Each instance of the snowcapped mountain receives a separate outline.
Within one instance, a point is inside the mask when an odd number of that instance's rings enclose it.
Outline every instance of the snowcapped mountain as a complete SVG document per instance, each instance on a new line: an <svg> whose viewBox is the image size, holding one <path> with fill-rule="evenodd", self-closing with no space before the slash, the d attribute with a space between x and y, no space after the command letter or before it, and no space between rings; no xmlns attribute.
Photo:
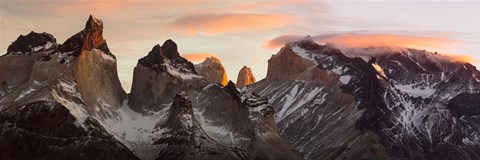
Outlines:
<svg viewBox="0 0 480 160"><path fill-rule="evenodd" d="M117 75L116 57L111 53L103 36L103 22L91 15L82 30L59 45L51 34L34 32L20 36L9 46L6 54L0 57L0 159L236 159L288 160L307 159L440 159L480 159L480 72L470 63L454 61L442 55L414 49L364 48L338 49L332 45L320 45L308 40L288 43L268 61L268 70L266 78L254 83L252 71L247 67L242 68L237 84L227 80L224 67L218 59L210 58L197 66L179 55L177 44L171 40L155 45L147 55L139 60L134 70L132 89L128 96L122 88ZM369 58L363 55L376 55Z"/></svg>
<svg viewBox="0 0 480 160"><path fill-rule="evenodd" d="M288 44L269 60L268 70L266 78L248 87L250 91L268 98L275 110L275 115L280 135L302 153L306 159L469 159L478 159L480 153L478 107L479 90L478 71L471 64L460 62L453 62L438 54L413 49L387 50L367 61L360 58L348 57L338 49L330 45L319 45L310 41L300 41ZM378 48L352 49L348 52L377 52Z"/></svg>
<svg viewBox="0 0 480 160"><path fill-rule="evenodd" d="M238 91L232 81L225 86L208 82L205 78L197 73L193 64L179 55L177 48L177 44L171 40L165 41L162 46L157 45L144 57L140 59L134 70L134 78L131 92L128 96L122 88L118 79L115 56L111 53L103 36L103 22L95 17L90 16L83 30L69 38L62 44L58 44L50 34L33 32L25 36L20 36L9 48L6 55L0 56L0 159L226 159L302 159L299 153L282 140L278 134L273 116L273 109L265 99L257 95Z"/></svg>
<svg viewBox="0 0 480 160"><path fill-rule="evenodd" d="M217 83L208 83L204 77L198 75L192 63L181 57L178 53L176 44L171 40L167 40L162 46L156 45L148 55L140 60L134 71L134 81L128 101L128 105L131 109L140 113L144 117L151 117L149 121L155 121L157 125L140 128L118 130L114 121L109 129L126 144L138 155L143 159L161 158L186 159L193 157L200 159L253 159L257 158L266 159L301 159L298 153L285 143L278 135L273 117L267 121L260 120L264 118L249 110L263 110L262 106L255 109L257 101L262 100L257 104L269 104L264 100L259 98L253 99L239 97L254 96L249 94L241 94L236 88L232 81L225 86ZM122 135L123 133L138 129L145 130L138 134L142 136L141 141ZM232 116L241 117L243 123L234 122ZM178 152L179 149L185 149L189 152ZM235 110L228 110L233 106L237 106ZM266 124L271 125L264 129ZM180 90L183 94L177 94ZM185 111L180 113L178 109ZM259 129L265 130L259 133ZM160 153L153 156L152 153ZM276 155L284 155L283 158ZM270 135L265 137L264 133ZM168 50L163 48L173 48ZM253 119L250 117L258 117Z"/></svg>

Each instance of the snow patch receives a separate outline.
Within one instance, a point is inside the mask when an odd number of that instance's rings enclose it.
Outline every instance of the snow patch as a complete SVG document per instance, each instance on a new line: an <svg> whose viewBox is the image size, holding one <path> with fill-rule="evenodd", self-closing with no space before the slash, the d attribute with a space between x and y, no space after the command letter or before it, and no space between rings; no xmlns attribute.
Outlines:
<svg viewBox="0 0 480 160"><path fill-rule="evenodd" d="M300 89L299 91L299 86L300 85L296 84L285 97L281 100L283 103L281 110L277 113L275 117L277 122L280 121L286 117L299 109L306 106L305 105L305 104L313 100L314 104L319 103L323 103L325 95L318 101L314 100L313 99L324 89L321 87L317 87L312 90L311 91L305 88Z"/></svg>
<svg viewBox="0 0 480 160"><path fill-rule="evenodd" d="M51 49L54 45L55 47L55 44L51 42L47 42L45 45L41 46L37 46L33 48L32 47L32 52L35 52L47 50Z"/></svg>
<svg viewBox="0 0 480 160"><path fill-rule="evenodd" d="M163 129L155 129L157 122L166 120L169 107L167 107L158 112L157 112L150 116L145 116L130 109L128 105L128 100L124 100L122 107L116 110L118 116L117 119L98 120L103 127L117 139L125 145L131 150L138 156L142 157L142 159L151 159L155 157L157 153L153 153L155 150L155 146L151 144L156 136L163 134L167 130Z"/></svg>
<svg viewBox="0 0 480 160"><path fill-rule="evenodd" d="M352 78L352 76L348 75L344 75L340 77L340 82L342 82L344 84L348 84L348 83Z"/></svg>
<svg viewBox="0 0 480 160"><path fill-rule="evenodd" d="M116 62L116 58L115 60L112 56L102 53L101 54L102 58L109 61Z"/></svg>
<svg viewBox="0 0 480 160"><path fill-rule="evenodd" d="M395 88L399 89L402 92L414 97L418 97L427 98L433 95L436 91L436 89L432 89L434 88L428 86L424 87L414 87L414 84L410 84L408 85L395 85Z"/></svg>
<svg viewBox="0 0 480 160"><path fill-rule="evenodd" d="M67 82L59 81L59 83L57 83L57 86L61 88L64 91L73 96L75 96L79 98L81 97L80 93L76 90L76 83L74 82Z"/></svg>
<svg viewBox="0 0 480 160"><path fill-rule="evenodd" d="M310 51L308 51L302 48L297 45L291 45L290 48L291 48L293 52L297 53L297 55L301 56L301 57L310 61L314 63L315 64L317 64L317 62L316 62L314 54L310 53Z"/></svg>
<svg viewBox="0 0 480 160"><path fill-rule="evenodd" d="M54 90L52 93L53 98L58 102L64 106L68 109L70 114L76 118L76 124L80 126L85 129L87 129L84 125L85 122L88 117L89 117L84 105L80 104L78 104L70 100L68 100L58 94L57 91Z"/></svg>
<svg viewBox="0 0 480 160"><path fill-rule="evenodd" d="M30 87L28 88L27 89L22 91L19 96L14 100L17 101L32 93L32 92L36 90L31 87Z"/></svg>
<svg viewBox="0 0 480 160"><path fill-rule="evenodd" d="M184 73L180 71L176 68L175 68L171 65L169 60L165 60L165 65L167 72L171 74L173 76L180 78L184 80L198 79L202 78L201 76L194 74L188 73Z"/></svg>

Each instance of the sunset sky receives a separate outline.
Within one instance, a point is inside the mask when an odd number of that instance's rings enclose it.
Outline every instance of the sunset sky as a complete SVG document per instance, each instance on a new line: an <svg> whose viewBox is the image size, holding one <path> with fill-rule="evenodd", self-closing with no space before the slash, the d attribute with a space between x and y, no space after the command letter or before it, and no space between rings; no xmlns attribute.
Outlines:
<svg viewBox="0 0 480 160"><path fill-rule="evenodd" d="M73 0L66 1L38 0L0 0L0 54L6 53L8 45L21 34L27 34L31 31L47 32L55 36L58 43L63 43L67 38L83 29L88 16L92 14L104 22L104 36L112 53L117 56L118 70L123 87L129 92L134 68L138 59L146 55L156 43L162 44L166 39L172 39L177 43L181 54L195 63L201 62L206 56L215 56L221 59L227 70L228 78L235 82L239 70L245 65L250 66L258 81L265 77L269 58L278 51L285 42L301 39L309 34L318 43L330 42L350 47L363 46L374 44L410 47L452 55L462 55L470 58L472 63L479 67L480 51L480 1L362 1L358 0L342 1L301 1L295 0L273 1L248 1L164 0Z"/></svg>

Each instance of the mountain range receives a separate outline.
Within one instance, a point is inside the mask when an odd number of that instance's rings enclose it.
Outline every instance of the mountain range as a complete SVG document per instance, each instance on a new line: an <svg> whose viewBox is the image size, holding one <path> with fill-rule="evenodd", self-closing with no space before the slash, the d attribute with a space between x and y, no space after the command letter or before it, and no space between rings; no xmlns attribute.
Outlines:
<svg viewBox="0 0 480 160"><path fill-rule="evenodd" d="M452 61L439 54L410 48L396 49L381 47L341 49L331 44L320 45L310 40L303 40L286 44L280 51L268 60L267 76L257 82L250 67L244 66L239 72L236 84L228 80L224 66L218 58L210 57L200 64L194 64L181 56L176 43L170 39L161 44L156 44L134 67L131 91L127 94L121 87L117 72L117 60L103 37L103 21L90 15L83 30L72 36L60 45L51 34L33 32L18 37L0 58L0 159L183 159L242 159L281 160L312 159L413 159L417 160L468 159L480 159L480 71L467 62ZM357 52L365 53L376 52L374 57L354 57Z"/></svg>

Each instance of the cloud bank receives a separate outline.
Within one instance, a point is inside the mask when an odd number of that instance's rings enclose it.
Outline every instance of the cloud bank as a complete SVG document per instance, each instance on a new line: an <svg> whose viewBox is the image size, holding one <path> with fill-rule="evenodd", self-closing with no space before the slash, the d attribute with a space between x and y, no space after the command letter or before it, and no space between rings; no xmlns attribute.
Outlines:
<svg viewBox="0 0 480 160"><path fill-rule="evenodd" d="M209 53L190 53L186 54L182 54L181 56L188 60L194 62L192 63L197 63L202 62L208 57L217 57L216 55Z"/></svg>

